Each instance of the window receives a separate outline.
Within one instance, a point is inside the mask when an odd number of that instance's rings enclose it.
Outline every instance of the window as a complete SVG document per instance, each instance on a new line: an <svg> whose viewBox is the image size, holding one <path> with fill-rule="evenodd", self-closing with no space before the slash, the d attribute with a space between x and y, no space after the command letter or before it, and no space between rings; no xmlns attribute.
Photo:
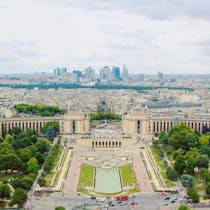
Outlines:
<svg viewBox="0 0 210 210"><path fill-rule="evenodd" d="M141 123L139 119L137 122L137 133L140 134L141 132Z"/></svg>

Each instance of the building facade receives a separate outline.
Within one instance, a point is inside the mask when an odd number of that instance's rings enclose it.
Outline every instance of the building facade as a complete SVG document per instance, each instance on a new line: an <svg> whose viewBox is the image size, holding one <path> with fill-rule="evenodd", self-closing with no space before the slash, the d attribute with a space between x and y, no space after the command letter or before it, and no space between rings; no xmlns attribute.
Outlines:
<svg viewBox="0 0 210 210"><path fill-rule="evenodd" d="M182 123L194 129L202 134L204 126L210 128L210 118L206 117L192 116L178 116L178 117L171 115L153 115L149 114L145 111L133 110L132 112L127 114L122 117L122 125L121 132L122 136L115 143L111 142L112 138L107 141L109 143L99 144L94 141L93 146L96 147L103 146L106 148L112 148L112 145L116 145L116 143L118 147L121 147L123 139L134 137L137 135L157 135L161 131L167 132L174 126ZM0 136L4 136L9 130L15 127L21 128L21 130L25 131L30 128L38 132L40 132L45 123L53 121L59 122L60 129L60 133L66 135L70 134L75 134L82 135L87 134L89 135L91 131L90 124L90 119L89 115L82 112L72 112L60 117L53 117L19 118L8 118L0 119Z"/></svg>
<svg viewBox="0 0 210 210"><path fill-rule="evenodd" d="M203 134L203 129L205 126L209 128L210 128L210 118L201 116L177 116L165 114L153 115L149 114L145 111L133 110L132 112L124 116L123 115L122 126L122 130L124 134L132 135L136 134L140 134L144 135L151 134L155 135L162 131L168 132L173 126L177 125L182 123L192 128L198 132Z"/></svg>
<svg viewBox="0 0 210 210"><path fill-rule="evenodd" d="M61 134L86 134L90 132L90 123L89 116L83 113L77 112L79 113L69 113L59 118L55 117L51 117L21 118L16 118L0 119L0 136L4 136L9 130L15 127L19 127L22 131L26 131L29 128L38 132L40 132L43 127L45 123L54 121L59 123L60 130Z"/></svg>

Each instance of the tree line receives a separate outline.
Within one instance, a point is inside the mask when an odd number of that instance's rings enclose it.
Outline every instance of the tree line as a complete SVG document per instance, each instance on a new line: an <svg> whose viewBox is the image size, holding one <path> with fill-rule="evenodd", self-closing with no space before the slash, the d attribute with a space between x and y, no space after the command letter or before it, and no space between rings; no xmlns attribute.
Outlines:
<svg viewBox="0 0 210 210"><path fill-rule="evenodd" d="M118 121L121 120L121 115L113 113L110 111L105 112L105 111L102 110L97 113L90 113L90 120L114 120Z"/></svg>
<svg viewBox="0 0 210 210"><path fill-rule="evenodd" d="M15 106L14 104L14 109L19 113L24 113L32 115L51 116L60 115L64 114L65 111L57 106L53 106L39 105L22 104L16 104Z"/></svg>

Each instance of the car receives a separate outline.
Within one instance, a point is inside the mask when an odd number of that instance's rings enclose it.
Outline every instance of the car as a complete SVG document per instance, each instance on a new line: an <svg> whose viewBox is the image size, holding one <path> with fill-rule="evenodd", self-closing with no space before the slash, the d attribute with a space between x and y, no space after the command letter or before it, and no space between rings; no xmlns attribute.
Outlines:
<svg viewBox="0 0 210 210"><path fill-rule="evenodd" d="M177 200L172 200L171 203L175 203L176 201Z"/></svg>
<svg viewBox="0 0 210 210"><path fill-rule="evenodd" d="M110 206L112 206L112 207L116 205L112 203Z"/></svg>
<svg viewBox="0 0 210 210"><path fill-rule="evenodd" d="M168 196L163 199L165 200L169 200L171 198Z"/></svg>
<svg viewBox="0 0 210 210"><path fill-rule="evenodd" d="M111 205L112 203L112 201L110 201L109 200L108 205Z"/></svg>
<svg viewBox="0 0 210 210"><path fill-rule="evenodd" d="M106 204L105 203L104 208L108 208L109 206L110 205Z"/></svg>
<svg viewBox="0 0 210 210"><path fill-rule="evenodd" d="M131 202L130 205L135 205L139 203L136 202Z"/></svg>
<svg viewBox="0 0 210 210"><path fill-rule="evenodd" d="M96 197L95 196L91 196L92 201L93 200L96 200Z"/></svg>
<svg viewBox="0 0 210 210"><path fill-rule="evenodd" d="M127 204L128 203L123 202L119 202L118 204L119 206L123 206Z"/></svg>
<svg viewBox="0 0 210 210"><path fill-rule="evenodd" d="M169 203L166 203L162 205L166 206L169 205L167 204Z"/></svg>

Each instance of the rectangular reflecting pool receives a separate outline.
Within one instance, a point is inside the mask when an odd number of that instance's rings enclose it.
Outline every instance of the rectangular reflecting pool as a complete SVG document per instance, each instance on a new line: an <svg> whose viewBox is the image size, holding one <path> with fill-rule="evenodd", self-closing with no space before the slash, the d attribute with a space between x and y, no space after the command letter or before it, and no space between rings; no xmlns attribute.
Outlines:
<svg viewBox="0 0 210 210"><path fill-rule="evenodd" d="M110 194L119 192L122 190L121 185L119 171L117 167L111 168L104 168L96 167L95 170L96 170L95 185L95 191L101 193L105 193Z"/></svg>

